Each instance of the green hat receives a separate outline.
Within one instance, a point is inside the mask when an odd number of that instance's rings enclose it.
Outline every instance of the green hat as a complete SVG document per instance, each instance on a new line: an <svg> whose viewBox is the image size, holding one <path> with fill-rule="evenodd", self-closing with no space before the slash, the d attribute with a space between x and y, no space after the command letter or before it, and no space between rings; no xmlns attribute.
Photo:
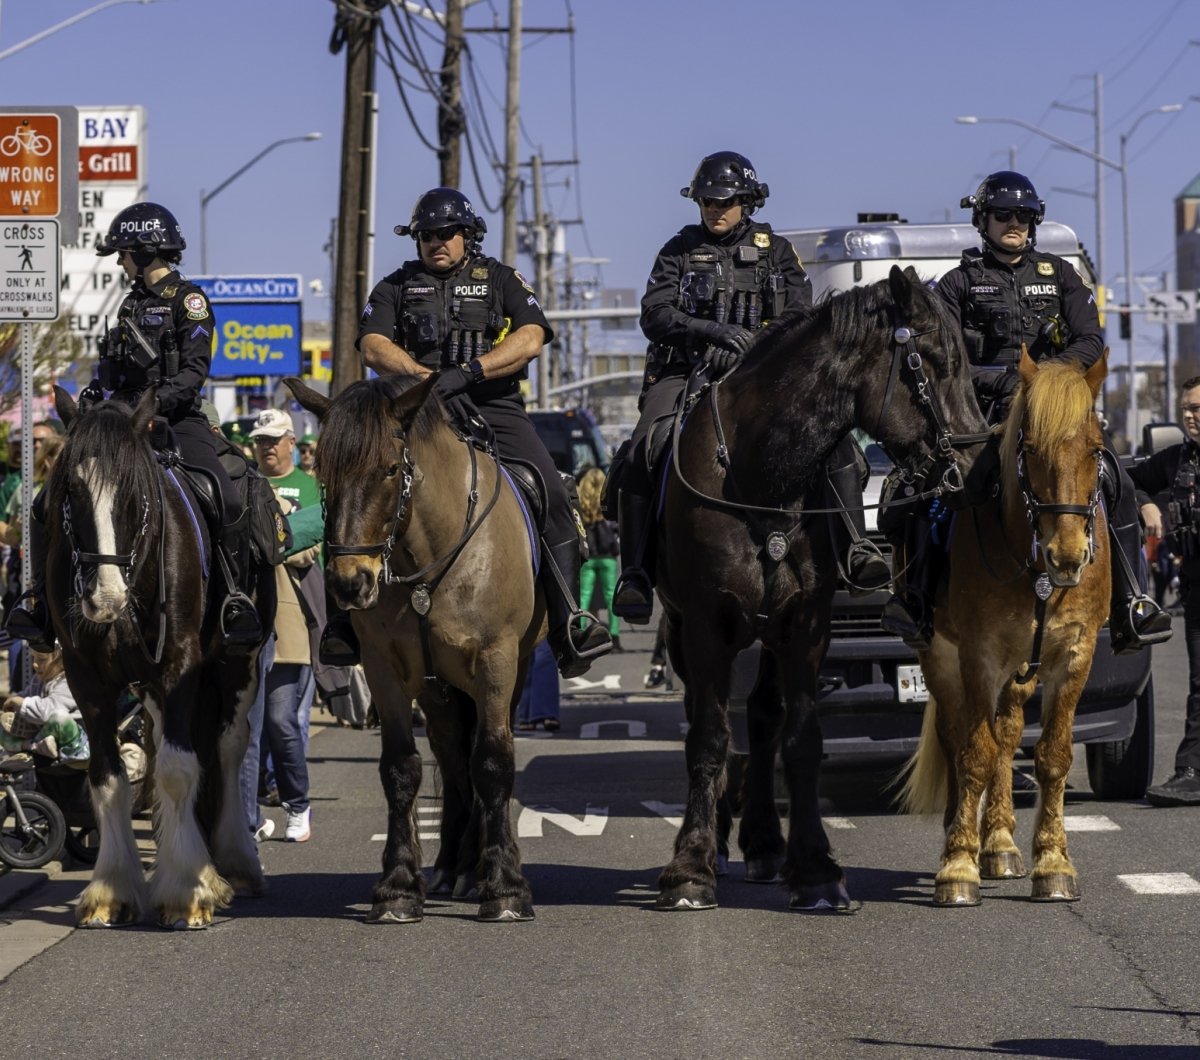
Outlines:
<svg viewBox="0 0 1200 1060"><path fill-rule="evenodd" d="M299 445L315 445L317 442L317 436L311 433L305 433L299 440Z"/></svg>

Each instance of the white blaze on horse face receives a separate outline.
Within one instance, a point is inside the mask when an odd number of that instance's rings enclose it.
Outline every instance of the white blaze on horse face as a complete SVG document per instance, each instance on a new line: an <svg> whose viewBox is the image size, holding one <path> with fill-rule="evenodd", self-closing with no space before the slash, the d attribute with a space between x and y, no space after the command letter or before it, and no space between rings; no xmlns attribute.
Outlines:
<svg viewBox="0 0 1200 1060"><path fill-rule="evenodd" d="M90 458L80 464L77 474L90 495L96 536L95 549L98 554L114 555L118 553L114 516L117 485L102 474L96 458ZM81 606L85 619L100 624L109 624L115 621L127 603L128 589L122 569L114 564L100 564L97 569L95 587L82 595Z"/></svg>

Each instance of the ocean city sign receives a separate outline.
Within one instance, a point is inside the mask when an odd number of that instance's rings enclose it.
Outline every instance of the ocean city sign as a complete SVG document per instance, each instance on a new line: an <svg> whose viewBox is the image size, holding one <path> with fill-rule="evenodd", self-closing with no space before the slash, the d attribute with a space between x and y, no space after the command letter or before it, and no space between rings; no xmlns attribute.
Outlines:
<svg viewBox="0 0 1200 1060"><path fill-rule="evenodd" d="M211 302L285 302L300 301L302 296L302 278L298 275L272 276L192 276L188 279L202 289Z"/></svg>

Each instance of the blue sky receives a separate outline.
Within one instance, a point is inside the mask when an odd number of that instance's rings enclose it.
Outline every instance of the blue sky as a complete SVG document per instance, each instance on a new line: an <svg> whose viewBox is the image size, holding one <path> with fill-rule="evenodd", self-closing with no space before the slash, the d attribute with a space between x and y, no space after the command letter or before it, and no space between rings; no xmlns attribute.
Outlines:
<svg viewBox="0 0 1200 1060"><path fill-rule="evenodd" d="M575 254L609 258L602 277L608 285L640 288L658 247L695 212L678 194L702 154L727 147L749 155L772 191L761 217L782 228L843 223L860 210L895 211L915 222L959 217L958 202L989 171L1008 167L1009 148L1048 202L1048 216L1074 226L1087 246L1095 246L1093 163L1011 125L958 126L959 113L1022 119L1091 150L1093 118L1052 104L1091 108L1093 73L1104 75L1105 156L1117 159L1120 133L1150 108L1200 95L1200 9L1184 0L1003 3L861 0L852 3L746 0L524 0L526 26L561 26L574 15L574 109L568 37L527 35L522 60L522 154L569 159L578 140L579 169L552 171L549 205L560 218L584 217L587 229L568 228L567 244ZM112 6L0 62L0 96L9 104L142 104L148 109L150 195L175 210L192 242L184 271L199 272L198 199L274 139L320 130L323 140L278 148L208 205L209 272L295 273L330 284L325 244L337 206L344 54L329 54L334 0L158 0ZM1173 199L1200 171L1200 103L1189 103L1181 114L1146 117L1128 147L1135 274L1173 271ZM438 182L436 158L416 137L387 68L381 65L376 272L380 276L409 254L412 244L390 234L421 191ZM1 0L0 51L94 5L95 0ZM470 42L490 133L503 151L503 37L473 33ZM1115 171L1106 178L1106 280L1121 274L1120 187ZM507 21L507 0L482 0L467 11L468 27ZM463 182L478 207L498 198L498 180L485 168L482 184ZM426 136L435 132L429 97L415 94L414 111ZM499 253L501 218L485 212L492 229L484 248ZM328 317L328 300L308 298L309 319ZM1157 355L1160 330L1145 329L1144 356ZM441 51L425 36L426 56L436 65Z"/></svg>

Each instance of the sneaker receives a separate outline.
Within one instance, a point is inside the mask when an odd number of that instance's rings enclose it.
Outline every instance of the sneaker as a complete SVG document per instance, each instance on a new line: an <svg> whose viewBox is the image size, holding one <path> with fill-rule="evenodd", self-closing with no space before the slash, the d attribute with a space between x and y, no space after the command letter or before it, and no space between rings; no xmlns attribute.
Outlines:
<svg viewBox="0 0 1200 1060"><path fill-rule="evenodd" d="M1177 770L1171 778L1162 784L1147 789L1146 798L1154 806L1165 806L1200 805L1200 771L1192 767L1184 767Z"/></svg>
<svg viewBox="0 0 1200 1060"><path fill-rule="evenodd" d="M273 820L269 818L263 818L254 833L256 842L262 842L270 838L274 834L275 828L275 824Z"/></svg>
<svg viewBox="0 0 1200 1060"><path fill-rule="evenodd" d="M296 812L288 810L285 837L286 842L307 842L311 837L310 819L311 815L311 808L307 808L302 811Z"/></svg>
<svg viewBox="0 0 1200 1060"><path fill-rule="evenodd" d="M653 664L644 679L644 688L651 689L662 686L665 682L665 666L662 664Z"/></svg>

